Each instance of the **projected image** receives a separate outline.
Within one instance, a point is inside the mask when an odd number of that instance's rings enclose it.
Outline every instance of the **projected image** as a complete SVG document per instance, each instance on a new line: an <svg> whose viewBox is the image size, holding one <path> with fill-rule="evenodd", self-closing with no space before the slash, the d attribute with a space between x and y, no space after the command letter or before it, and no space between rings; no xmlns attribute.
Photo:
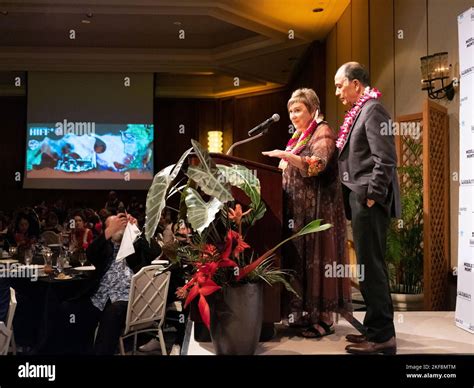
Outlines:
<svg viewBox="0 0 474 388"><path fill-rule="evenodd" d="M73 123L65 121L53 124L28 124L26 170L29 177L41 177L35 172L48 171L48 178L63 177L66 172L69 178L83 178L87 171L87 178L94 178L93 172L99 173L108 171L122 174L127 172L142 175L142 179L149 179L153 173L153 125L143 124L109 125L83 122Z"/></svg>
<svg viewBox="0 0 474 388"><path fill-rule="evenodd" d="M102 190L122 189L131 190L146 190L153 178L154 140L154 85L152 73L122 73L62 72L28 72L28 105L26 135L25 178L22 187L31 189ZM124 83L125 78L130 82Z"/></svg>

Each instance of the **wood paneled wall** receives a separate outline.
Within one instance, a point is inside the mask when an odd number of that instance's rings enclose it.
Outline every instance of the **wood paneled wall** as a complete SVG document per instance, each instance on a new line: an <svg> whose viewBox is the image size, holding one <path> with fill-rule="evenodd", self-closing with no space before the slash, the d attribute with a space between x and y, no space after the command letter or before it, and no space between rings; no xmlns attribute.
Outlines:
<svg viewBox="0 0 474 388"><path fill-rule="evenodd" d="M278 161L273 158L269 158L261 154L262 151L278 148L283 149L289 137L289 128L290 122L288 116L286 104L291 92L284 90L279 92L240 98L235 98L233 138L235 142L242 139L248 138L247 132L255 126L269 118L275 113L280 114L280 121L272 125L266 135L252 142L243 145L234 149L234 155L243 158L271 165L277 165Z"/></svg>
<svg viewBox="0 0 474 388"><path fill-rule="evenodd" d="M370 42L369 53L370 51L370 68L372 84L376 86L382 93L382 101L392 118L395 114L395 90L394 85L395 81L394 64L394 19L393 0L379 0L377 1L371 1L369 10Z"/></svg>
<svg viewBox="0 0 474 388"><path fill-rule="evenodd" d="M344 115L347 109L335 96L334 77L337 70L341 65L349 61L357 61L363 64L370 69L369 43L369 0L353 0L346 9L336 25L327 36L326 43L326 99L328 102L326 106L326 117L330 126L337 131L343 120Z"/></svg>
<svg viewBox="0 0 474 388"><path fill-rule="evenodd" d="M345 109L334 97L333 77L338 67L348 60L356 60L367 66L371 75L371 84L382 91L382 101L394 120L399 116L420 112L427 95L420 89L420 56L446 51L449 53L449 61L453 66L452 77L459 77L457 16L473 5L471 0L352 0L337 24L326 38L326 114L329 124L336 128L341 125ZM436 101L448 109L450 140L450 175L456 177L459 170L459 94L457 93L453 101L441 100ZM451 179L450 195L451 265L457 265L457 225L459 182Z"/></svg>

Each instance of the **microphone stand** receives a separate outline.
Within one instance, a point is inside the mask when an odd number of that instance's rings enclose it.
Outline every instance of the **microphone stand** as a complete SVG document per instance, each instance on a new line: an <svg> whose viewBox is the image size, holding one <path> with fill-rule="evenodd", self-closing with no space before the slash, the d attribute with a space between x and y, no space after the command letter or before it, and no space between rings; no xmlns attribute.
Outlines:
<svg viewBox="0 0 474 388"><path fill-rule="evenodd" d="M231 145L231 146L226 153L226 155L232 155L232 152L235 147L240 145L254 140L263 136L267 131L267 129L257 135L250 137L250 138L239 141Z"/></svg>

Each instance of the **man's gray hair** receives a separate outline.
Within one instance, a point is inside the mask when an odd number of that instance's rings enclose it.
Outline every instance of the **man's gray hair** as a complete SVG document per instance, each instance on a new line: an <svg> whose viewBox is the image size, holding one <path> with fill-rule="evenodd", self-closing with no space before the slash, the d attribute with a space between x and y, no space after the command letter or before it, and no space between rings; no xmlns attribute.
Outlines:
<svg viewBox="0 0 474 388"><path fill-rule="evenodd" d="M343 71L345 77L350 81L355 79L359 81L363 86L370 86L370 78L369 73L364 66L357 62L348 62L341 66L341 71Z"/></svg>

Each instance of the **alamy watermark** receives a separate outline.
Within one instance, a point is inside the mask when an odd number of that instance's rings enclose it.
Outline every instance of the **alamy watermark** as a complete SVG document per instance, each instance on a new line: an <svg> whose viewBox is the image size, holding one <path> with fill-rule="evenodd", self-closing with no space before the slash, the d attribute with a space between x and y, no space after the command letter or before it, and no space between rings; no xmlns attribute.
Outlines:
<svg viewBox="0 0 474 388"><path fill-rule="evenodd" d="M219 166L220 172L217 178L218 182L222 184L226 184L228 183L232 185L237 185L242 184L245 182L256 182L258 178L257 173L258 170L254 169L252 170L248 169L240 170L234 170L231 168L227 168L226 170L222 169L227 167L225 166Z"/></svg>
<svg viewBox="0 0 474 388"><path fill-rule="evenodd" d="M95 130L96 122L72 122L65 119L62 121L56 122L53 127L33 126L29 128L29 136L47 136L53 132L56 136L64 136L69 134L77 136L90 135L94 135L96 131Z"/></svg>
<svg viewBox="0 0 474 388"><path fill-rule="evenodd" d="M55 381L56 370L55 369L55 365L35 365L27 362L18 366L18 378L45 378L49 381Z"/></svg>
<svg viewBox="0 0 474 388"><path fill-rule="evenodd" d="M71 122L65 119L61 122L55 123L55 134L58 136L63 136L68 134L72 134L78 136L95 134L95 122Z"/></svg>
<svg viewBox="0 0 474 388"><path fill-rule="evenodd" d="M401 136L410 137L415 140L418 140L421 136L422 130L421 126L421 122L417 121L408 122L393 122L391 119L387 122L382 122L380 125L380 133L385 136L389 135L394 136L400 135Z"/></svg>
<svg viewBox="0 0 474 388"><path fill-rule="evenodd" d="M327 278L357 278L359 282L363 282L365 279L365 269L364 265L360 264L339 264L335 262L331 264L326 264L324 268L325 270L324 276Z"/></svg>
<svg viewBox="0 0 474 388"><path fill-rule="evenodd" d="M39 276L39 268L36 266L28 266L16 263L9 263L7 264L0 264L0 278L26 278L32 281L37 281Z"/></svg>

